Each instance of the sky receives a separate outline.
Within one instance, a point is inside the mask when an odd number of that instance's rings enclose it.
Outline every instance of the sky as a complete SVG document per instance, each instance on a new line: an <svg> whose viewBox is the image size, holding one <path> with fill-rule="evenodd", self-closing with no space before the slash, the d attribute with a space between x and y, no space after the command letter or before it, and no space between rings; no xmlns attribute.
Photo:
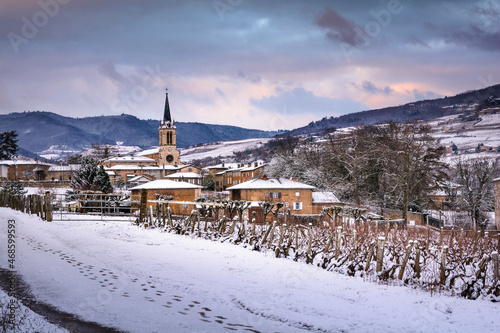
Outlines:
<svg viewBox="0 0 500 333"><path fill-rule="evenodd" d="M469 90L500 83L500 0L476 1L454 0L368 0L352 1L318 0L156 0L144 1L122 0L0 0L0 114L28 111L49 111L72 117L130 114L142 119L161 119L167 86L172 116L176 121L233 125L264 130L293 129L323 118L428 99L454 95Z"/></svg>

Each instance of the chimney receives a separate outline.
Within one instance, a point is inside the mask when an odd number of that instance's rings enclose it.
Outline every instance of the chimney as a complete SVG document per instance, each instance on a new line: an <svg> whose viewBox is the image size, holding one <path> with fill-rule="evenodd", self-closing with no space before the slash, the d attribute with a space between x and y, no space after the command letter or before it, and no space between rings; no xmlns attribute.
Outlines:
<svg viewBox="0 0 500 333"><path fill-rule="evenodd" d="M222 167L224 168L225 167L225 163L223 161L222 163Z"/></svg>
<svg viewBox="0 0 500 333"><path fill-rule="evenodd" d="M297 178L293 177L290 179L295 182L297 182Z"/></svg>
<svg viewBox="0 0 500 333"><path fill-rule="evenodd" d="M255 162L254 165L254 167L257 167L258 166L258 162Z"/></svg>
<svg viewBox="0 0 500 333"><path fill-rule="evenodd" d="M268 180L268 179L267 175L263 175L262 178L262 180Z"/></svg>
<svg viewBox="0 0 500 333"><path fill-rule="evenodd" d="M251 167L251 162L249 162L248 165L248 167Z"/></svg>

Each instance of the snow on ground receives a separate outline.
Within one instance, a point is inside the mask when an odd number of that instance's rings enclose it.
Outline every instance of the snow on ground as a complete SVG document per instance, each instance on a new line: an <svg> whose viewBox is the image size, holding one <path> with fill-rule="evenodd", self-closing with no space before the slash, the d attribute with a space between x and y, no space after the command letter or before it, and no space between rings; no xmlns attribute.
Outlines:
<svg viewBox="0 0 500 333"><path fill-rule="evenodd" d="M494 125L499 125L500 123L500 113L496 114L490 114L482 115L480 116L481 120L477 125L476 123L477 126Z"/></svg>
<svg viewBox="0 0 500 333"><path fill-rule="evenodd" d="M250 148L254 148L267 142L273 138L260 138L258 139L249 139L234 141L226 141L189 148L181 149L181 156L182 160L187 162L208 157L214 157L221 156L223 157L232 156L234 152L239 151L243 151Z"/></svg>
<svg viewBox="0 0 500 333"><path fill-rule="evenodd" d="M500 328L500 304L481 300L473 301L428 293L406 287L384 285L336 274L313 266L287 259L276 259L272 252L260 253L239 246L166 233L153 229L142 229L125 222L87 221L67 221L43 222L38 218L0 207L0 237L2 245L6 243L7 219L16 220L16 268L38 299L84 319L130 332L218 332L222 331L253 332L498 332ZM7 268L6 250L4 246L0 254L0 267Z"/></svg>
<svg viewBox="0 0 500 333"><path fill-rule="evenodd" d="M62 328L60 328L48 322L41 316L35 313L26 307L21 302L17 302L16 306L20 307L16 311L12 318L12 322L15 323L15 330L8 323L0 322L0 332L2 329L2 324L11 331L14 332L40 332L63 333L67 333L68 331ZM9 305L11 301L16 302L14 298L9 297L7 293L0 289L0 321L2 321L3 315L10 315L10 310Z"/></svg>

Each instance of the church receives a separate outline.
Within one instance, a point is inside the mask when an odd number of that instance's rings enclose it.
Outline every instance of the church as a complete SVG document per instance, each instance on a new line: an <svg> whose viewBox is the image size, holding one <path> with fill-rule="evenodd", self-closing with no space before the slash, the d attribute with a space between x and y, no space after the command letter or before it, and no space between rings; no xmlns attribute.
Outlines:
<svg viewBox="0 0 500 333"><path fill-rule="evenodd" d="M168 96L168 88L166 92L165 105L164 110L163 119L160 123L159 132L159 150L157 160L157 164L161 166L164 165L180 165L180 153L177 149L176 144L176 127L174 122L171 116L169 103Z"/></svg>
<svg viewBox="0 0 500 333"><path fill-rule="evenodd" d="M165 104L163 112L163 117L160 121L159 128L159 147L143 151L135 156L122 156L110 158L101 162L105 169L108 173L113 184L116 185L119 178L130 185L137 179L141 178L145 180L145 177L150 180L161 179L169 179L177 181L182 181L200 186L202 182L201 170L195 166L183 164L180 158L180 152L177 148L176 137L176 126L171 114L167 88L165 99Z"/></svg>

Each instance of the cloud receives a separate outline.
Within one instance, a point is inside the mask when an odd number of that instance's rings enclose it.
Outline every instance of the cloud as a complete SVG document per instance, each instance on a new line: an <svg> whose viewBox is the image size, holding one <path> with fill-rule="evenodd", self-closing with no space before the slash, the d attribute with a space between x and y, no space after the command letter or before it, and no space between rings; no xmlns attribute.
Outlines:
<svg viewBox="0 0 500 333"><path fill-rule="evenodd" d="M355 22L347 19L342 16L335 10L327 6L316 20L315 24L320 27L328 30L327 35L328 38L335 41L344 42L352 46L356 46L356 32L355 30L357 26Z"/></svg>
<svg viewBox="0 0 500 333"><path fill-rule="evenodd" d="M489 1L481 5L476 5L465 11L468 15L463 17L453 17L449 19L432 23L428 22L423 25L429 32L433 33L434 37L438 36L442 38L447 44L452 45L464 46L470 49L481 49L491 52L500 51L500 27L498 23L500 20L500 8L495 4Z"/></svg>
<svg viewBox="0 0 500 333"><path fill-rule="evenodd" d="M259 99L251 99L250 103L258 108L275 112L285 112L292 115L309 114L313 114L318 116L331 115L339 115L369 109L366 105L359 103L348 98L341 98L343 99L317 96L312 92L301 88L297 88L287 91L278 91L277 95L266 97Z"/></svg>
<svg viewBox="0 0 500 333"><path fill-rule="evenodd" d="M261 82L261 78L259 75L251 74L247 74L240 70L239 69L237 76L239 78L252 83L257 84Z"/></svg>
<svg viewBox="0 0 500 333"><path fill-rule="evenodd" d="M221 97L225 97L226 95L221 89L217 88L215 89L217 94Z"/></svg>
<svg viewBox="0 0 500 333"><path fill-rule="evenodd" d="M383 88L376 87L372 82L368 81L362 81L361 85L354 83L352 83L353 86L359 90L367 93L372 95L376 95L380 94L385 95L390 95L394 93L394 89L393 89L388 86L387 86Z"/></svg>
<svg viewBox="0 0 500 333"><path fill-rule="evenodd" d="M444 96L443 95L430 91L421 91L417 89L413 89L412 91L407 91L407 93L413 96L416 101L417 101L442 98Z"/></svg>
<svg viewBox="0 0 500 333"><path fill-rule="evenodd" d="M108 78L117 83L124 85L128 85L129 81L121 74L117 71L115 66L112 62L108 62L98 67L98 72Z"/></svg>

